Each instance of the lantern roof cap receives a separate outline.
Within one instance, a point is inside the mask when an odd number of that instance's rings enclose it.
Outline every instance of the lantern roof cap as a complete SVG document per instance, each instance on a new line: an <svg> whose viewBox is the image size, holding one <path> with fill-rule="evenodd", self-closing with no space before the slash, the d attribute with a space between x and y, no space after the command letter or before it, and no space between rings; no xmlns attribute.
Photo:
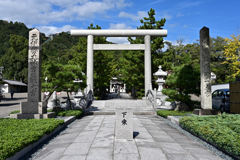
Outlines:
<svg viewBox="0 0 240 160"><path fill-rule="evenodd" d="M152 75L157 76L167 76L167 72L165 72L160 68L162 68L160 64L159 69L159 70Z"/></svg>

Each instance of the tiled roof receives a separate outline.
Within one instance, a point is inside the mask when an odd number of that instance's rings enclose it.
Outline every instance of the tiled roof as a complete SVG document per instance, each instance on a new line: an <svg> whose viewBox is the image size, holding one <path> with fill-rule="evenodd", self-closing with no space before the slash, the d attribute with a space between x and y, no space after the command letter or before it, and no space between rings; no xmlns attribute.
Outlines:
<svg viewBox="0 0 240 160"><path fill-rule="evenodd" d="M19 81L9 80L3 79L1 80L11 85L25 86L28 86L26 84Z"/></svg>

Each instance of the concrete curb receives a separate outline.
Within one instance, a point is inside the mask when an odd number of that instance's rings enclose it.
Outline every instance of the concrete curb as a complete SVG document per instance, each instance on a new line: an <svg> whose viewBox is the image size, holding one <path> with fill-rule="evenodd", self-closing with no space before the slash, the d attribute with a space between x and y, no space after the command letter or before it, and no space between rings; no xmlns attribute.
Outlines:
<svg viewBox="0 0 240 160"><path fill-rule="evenodd" d="M76 119L74 116L68 116L70 117L66 117L64 120L64 124L55 128L55 130L49 134L46 134L40 139L36 142L24 148L20 151L16 153L15 154L15 155L5 160L17 160L22 157L30 151L36 147L50 137L56 133L61 130Z"/></svg>
<svg viewBox="0 0 240 160"><path fill-rule="evenodd" d="M179 119L183 116L177 116L179 117L173 116L167 116L167 119L171 121L173 123L177 125L179 125Z"/></svg>

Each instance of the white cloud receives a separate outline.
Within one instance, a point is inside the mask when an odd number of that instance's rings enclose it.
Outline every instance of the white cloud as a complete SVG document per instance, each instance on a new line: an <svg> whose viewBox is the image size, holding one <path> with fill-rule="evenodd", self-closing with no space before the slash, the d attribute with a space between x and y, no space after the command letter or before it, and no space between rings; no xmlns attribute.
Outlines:
<svg viewBox="0 0 240 160"><path fill-rule="evenodd" d="M178 26L178 23L173 23L175 24L169 24L169 27L174 27Z"/></svg>
<svg viewBox="0 0 240 160"><path fill-rule="evenodd" d="M59 28L54 26L40 26L35 28L38 28L40 32L45 33L46 36L50 35L48 34L58 33L70 31L71 29L75 29L76 27L70 25L66 25L64 26Z"/></svg>
<svg viewBox="0 0 240 160"><path fill-rule="evenodd" d="M117 0L119 1L111 0L101 0L97 1L85 0L39 0L7 0L5 1L1 0L0 9L0 19L11 21L15 22L16 21L25 23L29 28L33 25L46 25L50 23L77 20L85 20L90 18L94 18L97 14L106 15L108 11L124 8L132 5L132 3L128 3L123 0Z"/></svg>
<svg viewBox="0 0 240 160"><path fill-rule="evenodd" d="M187 28L187 25L183 25L184 28Z"/></svg>
<svg viewBox="0 0 240 160"><path fill-rule="evenodd" d="M127 37L108 37L107 40L108 41L115 43L122 44L129 44L129 40L128 42ZM110 23L110 28L108 29L132 29L132 28L131 26L127 26L127 25L123 23L119 23L115 24L114 23Z"/></svg>
<svg viewBox="0 0 240 160"><path fill-rule="evenodd" d="M133 3L132 2L128 3L127 3L123 0L117 0L116 3L116 8L119 9L120 9L131 6Z"/></svg>
<svg viewBox="0 0 240 160"><path fill-rule="evenodd" d="M172 19L172 15L165 13L161 15L161 18L166 18L164 19L168 20Z"/></svg>
<svg viewBox="0 0 240 160"><path fill-rule="evenodd" d="M108 29L132 29L132 27L131 26L127 26L127 25L123 23L119 23L115 24L114 23L110 23L110 28Z"/></svg>
<svg viewBox="0 0 240 160"><path fill-rule="evenodd" d="M128 40L127 41L127 37L109 37L108 36L107 41L119 44L130 44Z"/></svg>
<svg viewBox="0 0 240 160"><path fill-rule="evenodd" d="M184 14L180 12L178 12L176 16L179 17L184 16Z"/></svg>
<svg viewBox="0 0 240 160"><path fill-rule="evenodd" d="M138 11L137 15L132 14L128 13L122 11L122 12L119 13L118 17L125 18L130 18L134 21L139 21L139 20L144 18L142 17L147 17L148 16L147 12L143 11Z"/></svg>

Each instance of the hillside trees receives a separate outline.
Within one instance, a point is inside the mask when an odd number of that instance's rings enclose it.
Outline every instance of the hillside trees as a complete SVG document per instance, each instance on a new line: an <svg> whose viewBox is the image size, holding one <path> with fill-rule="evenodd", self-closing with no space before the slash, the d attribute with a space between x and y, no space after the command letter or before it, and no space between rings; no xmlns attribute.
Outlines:
<svg viewBox="0 0 240 160"><path fill-rule="evenodd" d="M28 41L25 37L17 35L12 34L10 35L10 39L9 41L10 47L1 59L0 61L0 65L3 66L4 66L4 79L14 79L14 74L16 80L19 80L25 83L27 83L28 79Z"/></svg>
<svg viewBox="0 0 240 160"><path fill-rule="evenodd" d="M10 39L10 35L13 34L21 36L27 39L28 39L28 33L30 29L27 28L24 23L16 22L13 23L12 21L8 22L9 21L0 20L0 58L4 55L11 46L9 41Z"/></svg>
<svg viewBox="0 0 240 160"><path fill-rule="evenodd" d="M66 53L75 45L77 44L79 40L78 37L73 37L67 33L66 32L62 32L57 36L53 38L53 40L46 42L48 43L43 43L42 59L43 63L45 61L54 61L58 62L62 64L67 64L70 59L72 59L72 55Z"/></svg>
<svg viewBox="0 0 240 160"><path fill-rule="evenodd" d="M144 51L124 51L120 62L121 68L122 80L129 86L134 86L137 90L137 97L141 98L142 97L143 97L145 92L144 89ZM139 29L162 29L166 21L165 17L158 21L156 21L155 16L155 11L154 9L150 9L148 13L148 17L143 17L140 21L143 25L136 28ZM163 37L151 37L151 47L152 69L156 68L157 69L160 64L160 60L161 56L159 52L158 52L160 49L164 47L163 41ZM128 40L131 44L144 44L144 37L136 37L136 39L131 39L133 38L129 37ZM151 75L153 73L153 69L152 71Z"/></svg>

